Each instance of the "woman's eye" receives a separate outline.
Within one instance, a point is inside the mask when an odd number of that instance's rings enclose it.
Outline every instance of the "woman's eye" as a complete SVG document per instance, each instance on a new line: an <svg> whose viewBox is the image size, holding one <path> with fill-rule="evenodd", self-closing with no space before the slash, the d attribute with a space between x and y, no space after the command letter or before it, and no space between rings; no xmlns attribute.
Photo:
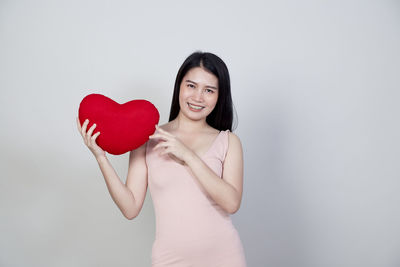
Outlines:
<svg viewBox="0 0 400 267"><path fill-rule="evenodd" d="M214 93L214 91L210 89L206 89L207 92L210 93Z"/></svg>
<svg viewBox="0 0 400 267"><path fill-rule="evenodd" d="M188 84L188 87L194 88L194 85L192 84Z"/></svg>

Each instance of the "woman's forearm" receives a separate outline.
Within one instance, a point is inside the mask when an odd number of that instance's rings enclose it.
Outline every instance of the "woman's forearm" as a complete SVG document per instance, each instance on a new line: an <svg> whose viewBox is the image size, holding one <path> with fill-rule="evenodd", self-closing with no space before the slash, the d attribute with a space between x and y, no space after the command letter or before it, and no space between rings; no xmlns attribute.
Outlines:
<svg viewBox="0 0 400 267"><path fill-rule="evenodd" d="M191 172L197 179L215 202L219 205L226 211L231 214L235 213L239 209L240 203L240 198L238 193L233 186L232 186L216 175L202 160L202 159L193 153L187 158L186 163L189 167Z"/></svg>
<svg viewBox="0 0 400 267"><path fill-rule="evenodd" d="M105 180L108 190L113 200L116 204L120 210L127 219L134 219L137 215L137 211L135 203L135 199L133 194L129 188L123 183L121 181L108 159L107 157L100 157L96 159L100 168Z"/></svg>

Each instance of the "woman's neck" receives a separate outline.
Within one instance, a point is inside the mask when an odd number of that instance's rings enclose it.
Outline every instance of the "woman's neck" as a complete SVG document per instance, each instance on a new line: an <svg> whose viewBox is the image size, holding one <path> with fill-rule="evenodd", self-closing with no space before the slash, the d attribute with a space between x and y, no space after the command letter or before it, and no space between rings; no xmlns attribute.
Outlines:
<svg viewBox="0 0 400 267"><path fill-rule="evenodd" d="M188 133L198 133L205 130L210 127L209 126L205 119L197 120L198 121L192 120L186 117L181 113L179 113L176 119L173 120L171 125L172 130L179 132Z"/></svg>

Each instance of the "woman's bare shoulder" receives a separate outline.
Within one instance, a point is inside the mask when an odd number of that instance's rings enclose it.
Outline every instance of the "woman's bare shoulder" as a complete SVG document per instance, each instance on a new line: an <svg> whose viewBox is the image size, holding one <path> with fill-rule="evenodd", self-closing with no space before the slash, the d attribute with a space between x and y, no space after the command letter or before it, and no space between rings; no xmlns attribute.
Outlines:
<svg viewBox="0 0 400 267"><path fill-rule="evenodd" d="M229 130L228 135L229 146L233 146L237 148L242 148L242 143L239 137L240 136L238 136L234 133L230 131Z"/></svg>
<svg viewBox="0 0 400 267"><path fill-rule="evenodd" d="M235 133L231 131L228 131L229 136L232 138L237 139L235 140L240 140L239 136Z"/></svg>

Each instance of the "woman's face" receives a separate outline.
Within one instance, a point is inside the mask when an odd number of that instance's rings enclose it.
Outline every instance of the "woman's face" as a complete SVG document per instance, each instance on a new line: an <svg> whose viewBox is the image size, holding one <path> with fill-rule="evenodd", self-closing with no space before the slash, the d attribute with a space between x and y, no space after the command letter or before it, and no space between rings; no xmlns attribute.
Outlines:
<svg viewBox="0 0 400 267"><path fill-rule="evenodd" d="M186 117L196 120L206 118L212 111L217 103L219 91L218 84L218 78L212 73L207 71L200 67L196 67L189 70L183 78L180 87L179 100L181 113L182 111Z"/></svg>

